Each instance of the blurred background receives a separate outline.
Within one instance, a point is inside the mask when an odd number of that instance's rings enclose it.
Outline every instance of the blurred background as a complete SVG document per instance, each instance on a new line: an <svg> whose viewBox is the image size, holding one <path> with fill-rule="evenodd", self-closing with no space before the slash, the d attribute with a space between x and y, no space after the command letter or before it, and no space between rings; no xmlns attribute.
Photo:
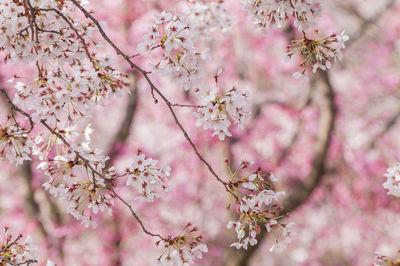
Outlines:
<svg viewBox="0 0 400 266"><path fill-rule="evenodd" d="M320 38L344 31L350 36L342 62L335 63L331 70L312 75L309 82L296 80L291 75L298 70L299 61L285 62L286 47L293 38L302 38L289 22L283 29L271 30L266 34L257 31L249 20L239 0L226 0L224 5L235 21L229 34L215 33L214 37L199 44L210 48L207 72L212 77L220 67L225 70L220 78L220 88L235 86L249 93L252 115L242 131L234 127L232 137L222 141L195 125L196 120L190 108L179 108L177 114L202 153L222 177L229 178L224 159L228 157L234 170L242 160L254 161L255 165L272 172L279 178L278 188L287 192L283 205L290 214L288 220L295 222L297 235L287 249L270 253L269 249L274 240L272 235L262 233L257 246L241 252L229 247L236 237L233 231L226 229L226 224L237 215L228 209L229 197L196 156L162 103L155 104L146 83L106 46L101 53L110 57L115 68L130 75L132 94L125 92L94 110L90 122L95 130L91 144L108 152L114 165L120 169L128 166L139 149L159 160L161 165L171 165L170 191L165 199L149 204L140 203L129 189L121 188L118 192L131 202L150 230L172 235L179 233L188 220L197 225L209 247L209 253L195 265L257 266L322 265L332 266L349 265L373 265L376 250L394 256L400 247L400 199L388 196L382 186L386 169L400 160L400 90L400 1L386 0L326 0L322 16L317 20ZM48 257L59 265L151 265L162 252L141 230L127 208L117 203L112 216L104 215L97 217L97 229L87 229L65 212L65 204L44 191L41 186L47 178L37 168L38 160L17 168L3 161L0 170L0 226L8 225L13 232L32 236L42 265ZM135 54L154 15L164 10L170 11L187 8L180 0L92 0L90 6L97 18L107 23L106 31L118 45L130 54ZM173 102L195 104L195 97L167 78L152 74L156 83ZM0 66L0 83L11 93L14 89L6 81L15 74L29 80L32 68L25 65L6 65L2 62ZM153 61L143 55L133 60L145 68ZM8 112L5 100L0 97L0 113Z"/></svg>

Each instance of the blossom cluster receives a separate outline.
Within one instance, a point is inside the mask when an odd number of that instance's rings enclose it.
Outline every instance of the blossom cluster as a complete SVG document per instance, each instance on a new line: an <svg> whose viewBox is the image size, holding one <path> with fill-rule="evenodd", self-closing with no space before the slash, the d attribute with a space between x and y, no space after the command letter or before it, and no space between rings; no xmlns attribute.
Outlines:
<svg viewBox="0 0 400 266"><path fill-rule="evenodd" d="M0 265L29 265L33 263L37 262L33 254L36 249L32 244L32 240L29 236L25 240L21 240L22 234L15 238L10 234L9 229L5 226L3 234L3 238L0 245Z"/></svg>
<svg viewBox="0 0 400 266"><path fill-rule="evenodd" d="M216 31L224 33L229 32L234 22L232 17L227 10L223 7L223 1L219 0L218 1L196 0L188 0L191 5L186 13L188 22L193 32L193 37L198 39L210 37L212 36L212 33Z"/></svg>
<svg viewBox="0 0 400 266"><path fill-rule="evenodd" d="M187 90L191 88L192 84L199 80L204 74L202 66L206 57L206 51L199 51L193 43L191 27L186 19L181 15L177 15L164 11L160 15L156 16L154 23L150 27L148 34L145 35L145 41L138 45L138 49L140 53L148 52L150 53L157 48L162 48L162 56L154 66L154 70L159 73L171 75L178 83L184 84L184 88Z"/></svg>
<svg viewBox="0 0 400 266"><path fill-rule="evenodd" d="M314 74L317 70L317 69L326 70L331 68L332 62L341 61L343 57L343 50L345 47L345 42L350 38L342 32L341 34L333 34L325 38L318 40L313 40L307 39L304 35L304 38L300 40L293 40L291 44L287 48L287 55L289 59L294 55L297 54L300 56L301 60L300 66L303 70L301 72L297 72L292 75L296 78L306 78L306 70L311 67Z"/></svg>
<svg viewBox="0 0 400 266"><path fill-rule="evenodd" d="M157 263L161 265L167 265L171 266L176 265L186 265L193 264L196 258L202 259L203 253L208 252L208 248L202 241L202 236L196 236L198 229L189 222L181 234L175 237L169 237L165 239L158 241L155 245L163 245L165 249L161 256L157 259Z"/></svg>
<svg viewBox="0 0 400 266"><path fill-rule="evenodd" d="M68 147L63 149L53 158L48 158L37 166L42 169L50 179L42 185L51 194L58 197L67 203L67 212L83 223L86 227L91 226L96 227L97 223L93 219L97 213L107 211L111 216L115 197L114 187L115 185L115 180L122 177L126 178L126 185L135 187L140 195L138 198L148 202L153 202L155 198L159 198L168 190L166 184L167 178L170 174L170 168L166 167L162 169L156 167L157 161L145 156L140 152L133 158L133 162L131 167L120 173L113 167L105 169L106 162L109 158L103 155L102 151L98 149L93 151L89 149L84 145L72 150Z"/></svg>
<svg viewBox="0 0 400 266"><path fill-rule="evenodd" d="M374 266L399 266L400 264L400 257L391 257L383 255L378 252L375 252L377 256L375 261ZM400 254L400 249L399 252Z"/></svg>
<svg viewBox="0 0 400 266"><path fill-rule="evenodd" d="M223 5L223 1L187 0L189 7L184 13L171 13L164 11L157 15L148 32L144 37L144 41L138 44L138 50L140 54L149 53L158 48L162 49L162 56L153 66L154 71L171 77L177 82L183 85L186 91L196 84L205 76L204 67L207 56L208 49L200 50L197 44L205 39L209 39L216 30L220 32L229 32L233 23L233 19Z"/></svg>
<svg viewBox="0 0 400 266"><path fill-rule="evenodd" d="M197 127L203 126L204 129L210 129L214 131L213 136L217 134L220 140L224 140L225 136L232 136L228 130L231 124L230 118L242 128L246 119L249 114L248 107L247 94L234 87L221 95L218 95L218 88L205 89L201 90L201 89L196 90L197 94L203 99L203 104L194 114L197 119L196 124Z"/></svg>
<svg viewBox="0 0 400 266"><path fill-rule="evenodd" d="M330 69L333 61L335 62L343 58L343 54L342 50L346 47L344 43L350 38L342 32L340 35L335 33L327 37L320 40L316 40L308 39L304 31L310 27L315 25L314 18L320 15L322 8L321 0L245 0L244 5L249 14L249 16L259 28L265 30L271 28L281 28L289 18L293 18L295 27L304 35L304 39L294 40L287 48L287 52L289 60L294 54L299 54L302 61L300 65L302 71L293 73L294 78L301 78L309 80L305 73L309 66L315 74L318 68L323 70Z"/></svg>
<svg viewBox="0 0 400 266"><path fill-rule="evenodd" d="M93 219L93 215L106 210L111 214L114 203L114 196L110 191L109 187L112 186L112 179L106 179L99 175L103 170L105 162L108 158L103 156L100 151L88 152L81 150L79 152L73 152L69 150L64 154L58 155L52 159L50 159L39 164L38 168L42 169L49 178L49 180L43 184L43 187L53 195L58 196L67 203L67 212L83 223L86 227L91 226L95 227L96 223ZM84 156L84 160L79 156Z"/></svg>
<svg viewBox="0 0 400 266"><path fill-rule="evenodd" d="M92 215L106 210L110 212L113 204L113 195L110 190L113 181L106 178L107 171L103 169L107 159L100 150L91 151L89 147L91 130L90 126L83 131L78 129L77 124L82 124L82 118L88 118L88 112L94 105L103 103L108 98L127 86L126 76L112 68L108 59L95 56L100 47L90 36L95 28L94 24L83 19L73 19L76 8L71 1L36 0L32 1L12 0L0 1L0 49L3 53L5 62L14 63L30 63L36 68L35 79L32 84L22 82L18 76L14 76L9 82L15 82L16 93L12 103L27 111L32 122L31 127L45 123L51 132L36 130L34 138L28 135L32 130L23 130L18 124L0 127L0 155L9 161L20 164L25 160L30 160L31 150L42 162L38 165L50 179L43 186L54 195L58 195L67 202L67 211L87 226L91 224L95 226ZM78 146L74 143L82 134L86 137ZM77 1L83 4L88 1Z"/></svg>
<svg viewBox="0 0 400 266"><path fill-rule="evenodd" d="M139 151L137 155L134 158L131 168L126 169L124 174L126 175L127 179L126 185L135 187L140 195L141 200L149 202L153 202L154 198L158 198L162 197L163 193L167 192L167 188L166 183L171 170L169 166L162 169L156 167L158 161L148 157L144 154Z"/></svg>
<svg viewBox="0 0 400 266"><path fill-rule="evenodd" d="M60 153L64 153L70 150L60 138L56 136L52 133L47 131L41 131L36 134L34 141L34 145L32 149L32 155L36 156L41 160L46 160L46 159L51 151L55 150ZM59 127L54 130L63 137L66 141L70 142L71 148L75 150L81 149L86 151L90 151L90 144L91 138L90 136L93 132L93 130L90 123L82 131L77 125L73 125L68 127ZM79 146L74 144L79 140Z"/></svg>
<svg viewBox="0 0 400 266"><path fill-rule="evenodd" d="M320 15L321 11L321 0L248 0L244 0L244 8L248 11L249 17L258 28L264 30L271 28L281 28L287 20L291 17L294 19L294 25L300 30L306 29L310 26L314 25L314 18Z"/></svg>
<svg viewBox="0 0 400 266"><path fill-rule="evenodd" d="M169 167L158 169L156 161L140 153L135 157L132 166L121 174L114 168L105 169L107 158L101 150L90 150L90 135L93 131L89 126L84 130L78 129L85 122L81 118L88 118L88 111L96 104L100 104L126 86L126 76L112 68L108 58L99 58L96 54L101 47L90 37L95 28L94 24L83 19L76 19L71 15L76 11L75 5L68 1L34 0L30 1L14 0L5 0L0 3L0 49L3 53L5 62L14 63L31 63L36 69L34 82L30 83L22 82L20 77L15 75L9 82L15 82L16 94L11 104L28 112L19 112L31 120L31 130L25 130L19 126L14 117L15 125L0 126L0 137L1 157L5 157L8 161L20 164L25 160L30 160L30 154L36 155L41 161L38 166L49 179L42 185L50 194L57 196L65 202L67 212L87 226L97 226L94 217L97 213L107 211L111 214L116 196L114 189L116 178L126 177L126 185L136 187L142 200L151 202L167 191L166 182L170 171ZM166 57L156 66L161 70L163 64L169 65L184 83L196 81L201 75L200 66L205 58L205 51L199 52L192 41L193 33L183 17L163 12L154 24L160 34L149 35L149 39L158 39ZM167 241L168 254L185 263L192 263L195 257L199 257L208 250L205 245L200 243L201 237L189 237L182 235ZM221 16L225 11L218 2L207 6L212 8L202 9L201 5L193 4L201 12L202 22L213 20L219 23L219 29L228 25L228 19ZM198 22L195 27L197 32L215 31L203 26ZM36 130L38 124L45 126L46 131ZM194 234L194 229L190 228L188 235ZM33 126L35 136L31 137Z"/></svg>
<svg viewBox="0 0 400 266"><path fill-rule="evenodd" d="M52 124L62 121L70 121L82 117L90 106L103 102L107 97L126 87L126 77L111 67L107 58L96 58L96 44L88 38L95 27L91 24L72 20L69 14L75 11L69 1L62 1L38 0L34 1L10 0L0 2L0 50L5 51L5 56L4 60L13 63L27 63L35 65L38 74L36 82L32 84L25 84L16 78L17 82L15 86L18 91L14 100L20 107L32 112L33 120L37 122L41 119L45 119Z"/></svg>
<svg viewBox="0 0 400 266"><path fill-rule="evenodd" d="M270 253L276 248L286 248L286 243L291 243L291 238L295 233L292 228L295 224L292 222L285 224L279 221L283 216L281 215L282 209L278 203L281 197L286 194L283 192L275 192L272 183L277 181L276 177L272 174L263 174L260 169L245 177L239 178L238 176L241 171L248 168L250 162L242 162L237 171L233 174L229 184L230 189L235 196L235 206L239 216L239 221L232 221L227 224L227 228L234 228L237 235L238 241L230 245L238 249L242 248L247 249L248 245L253 246L257 244L256 236L260 229L259 224L262 223L268 232L273 231L275 238L275 242L270 249ZM283 242L277 237L282 234Z"/></svg>
<svg viewBox="0 0 400 266"><path fill-rule="evenodd" d="M387 194L392 195L398 197L400 197L400 163L396 163L393 167L388 168L386 173L384 175L387 179L385 183L383 185L384 188L388 190Z"/></svg>
<svg viewBox="0 0 400 266"><path fill-rule="evenodd" d="M17 165L21 165L25 160L31 160L30 157L31 150L33 146L33 143L28 136L28 131L21 128L16 124L9 126L6 125L10 120L10 116L9 116L4 126L0 126L0 158L6 158L6 160Z"/></svg>

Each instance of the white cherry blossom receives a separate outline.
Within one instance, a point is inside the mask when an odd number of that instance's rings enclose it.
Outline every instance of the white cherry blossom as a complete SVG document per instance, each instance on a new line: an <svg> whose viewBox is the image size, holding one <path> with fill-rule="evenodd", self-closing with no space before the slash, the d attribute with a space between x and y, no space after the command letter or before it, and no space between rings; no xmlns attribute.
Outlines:
<svg viewBox="0 0 400 266"><path fill-rule="evenodd" d="M271 28L281 28L290 17L294 17L294 24L299 30L303 30L315 24L314 21L315 17L320 15L322 6L320 0L248 0L243 0L245 10L247 10L249 17L258 28L264 30Z"/></svg>
<svg viewBox="0 0 400 266"><path fill-rule="evenodd" d="M32 147L33 147L33 143L29 137L27 131L21 128L16 125L8 126L0 126L0 161L3 156L7 161L8 161L17 165L21 165L25 160L31 160L30 156Z"/></svg>
<svg viewBox="0 0 400 266"><path fill-rule="evenodd" d="M387 171L384 175L387 179L386 181L383 185L384 188L388 190L387 194L392 195L396 197L400 197L400 163L398 163L393 166L387 169Z"/></svg>
<svg viewBox="0 0 400 266"><path fill-rule="evenodd" d="M210 129L215 132L211 136L218 135L220 140L224 140L226 136L232 136L229 130L232 120L242 128L250 112L248 110L247 94L240 91L235 87L221 95L216 95L217 89L209 89L204 91L200 90L197 92L199 96L203 98L204 102L203 104L194 115L197 119L196 124L197 127L203 126L204 129Z"/></svg>
<svg viewBox="0 0 400 266"><path fill-rule="evenodd" d="M28 265L38 261L35 258L34 254L37 249L37 247L32 244L32 239L29 235L24 241L21 234L17 237L13 236L9 231L8 227L4 227L3 238L0 245L0 254L1 258L4 258L10 261L12 263L7 263L1 259L2 265Z"/></svg>
<svg viewBox="0 0 400 266"><path fill-rule="evenodd" d="M260 169L245 177L235 178L242 170L247 169L250 164L247 162L243 162L236 171L234 176L230 183L230 187L232 187L232 192L236 200L236 209L239 214L239 221L235 222L231 221L227 224L227 228L234 228L237 235L238 241L231 244L231 247L247 249L249 245L252 246L256 245L258 242L256 238L258 232L260 231L259 224L263 222L268 233L273 231L276 238L274 245L270 249L271 251L278 247L285 247L281 240L278 240L277 235L281 235L281 237L285 243L291 243L291 237L295 234L292 228L295 223L284 224L278 221L281 217L279 216L282 209L279 205L279 200L286 194L283 192L274 192L273 185L269 180L276 182L277 180L273 174L263 174Z"/></svg>
<svg viewBox="0 0 400 266"><path fill-rule="evenodd" d="M198 0L189 0L188 2L192 4L189 7L186 13L188 22L192 29L194 38L199 40L212 37L212 33L216 31L226 33L230 31L233 24L233 19L229 12L225 9L221 0L216 1Z"/></svg>
<svg viewBox="0 0 400 266"><path fill-rule="evenodd" d="M151 52L157 48L161 48L163 52L161 58L154 64L153 69L155 72L172 77L174 80L183 85L185 90L190 89L194 83L198 81L204 76L203 65L207 56L207 50L199 51L195 46L193 40L193 33L188 21L180 14L173 14L163 11L160 15L156 16L154 24L150 27L148 32L144 38L146 40L138 45L138 49L140 53Z"/></svg>
<svg viewBox="0 0 400 266"><path fill-rule="evenodd" d="M299 66L302 68L302 71L296 72L293 75L294 78L308 80L306 72L309 67L314 74L318 69L325 71L331 68L333 62L341 61L343 57L343 50L345 47L345 43L349 38L343 31L340 35L334 34L320 40L316 40L308 39L304 34L304 38L300 40L293 40L291 44L287 48L287 54L289 59L295 55L299 55L301 62Z"/></svg>
<svg viewBox="0 0 400 266"><path fill-rule="evenodd" d="M143 201L149 202L153 202L155 198L159 198L163 196L164 193L168 191L166 184L171 171L170 167L166 167L162 169L157 168L158 161L147 157L142 153L140 152L134 157L133 162L131 167L125 170L125 174L127 178L126 185L135 187L140 195L139 198Z"/></svg>

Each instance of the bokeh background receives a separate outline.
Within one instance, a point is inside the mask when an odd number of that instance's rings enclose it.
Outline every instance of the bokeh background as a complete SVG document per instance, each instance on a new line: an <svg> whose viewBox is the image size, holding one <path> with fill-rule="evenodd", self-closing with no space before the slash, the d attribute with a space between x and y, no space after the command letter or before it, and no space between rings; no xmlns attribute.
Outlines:
<svg viewBox="0 0 400 266"><path fill-rule="evenodd" d="M236 21L229 34L216 33L214 38L203 43L211 48L206 72L211 76L220 68L224 69L219 86L226 88L235 86L249 93L252 114L244 129L233 129L233 136L221 142L209 132L195 126L194 110L181 108L176 111L200 150L221 176L229 178L224 159L229 158L233 169L243 160L254 161L256 165L274 173L280 179L278 188L287 192L283 205L290 213L288 220L295 222L297 235L287 249L272 253L268 251L274 240L272 235L262 234L259 245L246 251L238 251L228 246L236 239L233 231L226 229L226 224L237 215L227 208L229 197L195 155L162 103L155 104L146 83L107 47L98 52L113 58L112 64L119 70L130 75L132 94L124 93L94 110L90 122L95 130L92 145L109 152L117 169L127 167L139 148L159 160L161 165L171 165L170 191L165 199L149 204L138 203L130 190L120 189L120 194L130 201L150 229L167 234L179 233L188 220L198 226L208 244L209 252L196 265L256 266L323 265L331 266L348 265L373 265L376 250L394 256L400 247L400 199L388 196L382 186L386 169L400 160L400 64L400 1L374 0L327 0L322 17L318 18L318 36L323 37L344 30L350 37L343 60L336 63L330 71L313 74L309 82L293 79L292 73L298 71L298 61L285 62L286 45L299 34L289 23L283 29L271 30L266 34L256 30L243 10L239 0L226 0L224 5ZM113 216L102 215L96 218L99 225L96 229L87 229L65 212L65 204L46 193L41 186L47 178L37 168L36 159L17 168L4 162L0 168L0 226L8 225L13 232L32 236L42 265L49 258L59 265L151 265L162 252L141 230L126 208L116 203ZM172 0L92 0L90 6L96 17L107 23L106 31L118 45L131 54L135 53L155 14L164 10L185 9L183 2ZM195 97L167 78L153 75L157 84L168 97L177 103L195 103ZM12 92L12 83L5 82L15 74L27 79L31 78L31 67L24 65L7 65L0 63L0 80L3 87ZM135 57L135 62L145 67L152 61L145 57ZM5 99L0 98L0 113L8 112Z"/></svg>

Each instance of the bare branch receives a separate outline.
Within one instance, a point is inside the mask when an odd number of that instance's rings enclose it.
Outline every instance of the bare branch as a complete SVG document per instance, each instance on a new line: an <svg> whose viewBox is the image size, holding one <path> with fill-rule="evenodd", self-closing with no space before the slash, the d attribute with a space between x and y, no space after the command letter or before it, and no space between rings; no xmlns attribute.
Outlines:
<svg viewBox="0 0 400 266"><path fill-rule="evenodd" d="M139 217L137 215L130 204L120 196L117 194L113 188L111 188L111 192L112 191L114 196L120 200L124 205L128 207L131 212L132 216L134 216L136 220L137 220L141 227L144 232L149 235L155 237L157 237L163 240L166 240L166 238L165 238L159 234L156 234L152 233L146 229L143 223Z"/></svg>

